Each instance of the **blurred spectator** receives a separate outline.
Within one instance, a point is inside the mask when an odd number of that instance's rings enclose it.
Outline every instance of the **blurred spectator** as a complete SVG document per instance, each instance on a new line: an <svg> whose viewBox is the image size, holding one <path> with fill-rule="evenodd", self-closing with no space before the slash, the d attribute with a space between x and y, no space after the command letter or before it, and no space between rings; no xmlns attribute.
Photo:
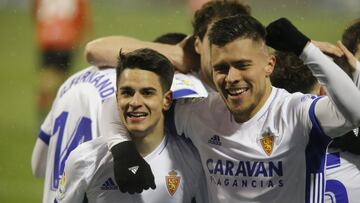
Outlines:
<svg viewBox="0 0 360 203"><path fill-rule="evenodd" d="M38 46L40 50L40 56L41 68L39 76L39 82L37 92L37 108L40 121L42 121L49 110L52 102L55 97L58 88L66 78L74 56L74 51L81 41L90 25L89 12L89 2L86 0L34 0L34 12L36 31L36 35Z"/></svg>

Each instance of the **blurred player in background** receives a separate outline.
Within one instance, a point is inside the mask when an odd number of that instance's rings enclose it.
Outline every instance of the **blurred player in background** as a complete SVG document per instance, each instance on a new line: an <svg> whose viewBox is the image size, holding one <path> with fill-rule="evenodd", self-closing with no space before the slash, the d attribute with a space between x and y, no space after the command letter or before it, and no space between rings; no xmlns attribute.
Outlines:
<svg viewBox="0 0 360 203"><path fill-rule="evenodd" d="M132 194L142 192L137 190L132 191L130 195L119 192L123 186L115 184L113 169L113 160L110 150L107 145L107 136L103 136L92 141L82 144L71 153L65 167L64 175L57 193L57 201L65 203L82 203L85 197L89 202L180 202L188 203L193 201L200 202L208 202L205 178L198 153L193 145L185 138L170 134L164 127L164 112L170 108L172 102L170 89L173 78L174 71L170 62L166 57L150 49L140 49L126 54L120 53L119 64L116 69L117 73L117 104L120 117L133 140L123 143L132 148L136 147L141 156L148 162L153 170L157 187L153 184L148 186L155 190L149 190L139 194ZM126 171L131 174L142 173L141 168L133 167ZM119 154L124 160L123 167L126 167L125 159L137 158L131 157L124 151ZM127 183L127 187L132 187L131 183ZM121 176L127 176L124 172Z"/></svg>
<svg viewBox="0 0 360 203"><path fill-rule="evenodd" d="M327 152L326 163L326 179L325 202L331 203L340 202L340 203L357 202L360 197L360 161L359 157L360 151L360 138L358 135L358 127L342 136L334 138L329 145L327 141L325 147L329 147ZM291 93L297 92L308 93L316 95L325 95L326 93L324 88L312 74L310 70L295 54L282 52L276 52L276 58L277 62L273 73L271 77L272 84L276 87L285 89ZM359 78L360 76L360 63L358 62L356 67L351 66L351 70L347 74L351 76L359 89L360 86ZM346 52L345 56L348 56L349 60L356 60L342 45L338 45Z"/></svg>
<svg viewBox="0 0 360 203"><path fill-rule="evenodd" d="M100 69L96 67L89 67L73 75L63 83L59 89L51 109L41 127L32 155L32 166L33 174L38 177L45 178L44 186L43 199L43 203L53 202L55 197L55 192L59 185L59 181L63 173L65 162L71 151L75 149L79 144L90 140L99 136L99 128L101 113L101 109L104 101L115 94L116 88L115 77L115 69Z"/></svg>
<svg viewBox="0 0 360 203"><path fill-rule="evenodd" d="M355 21L346 28L342 36L342 42L347 49L359 60L360 60L360 19L356 19Z"/></svg>
<svg viewBox="0 0 360 203"><path fill-rule="evenodd" d="M59 87L67 77L73 61L75 50L83 38L86 32L90 30L90 23L89 4L88 0L34 0L34 12L36 31L36 37L40 54L40 61L41 65L40 70L36 100L37 102L37 109L39 116L39 120L42 121L50 109L53 100Z"/></svg>

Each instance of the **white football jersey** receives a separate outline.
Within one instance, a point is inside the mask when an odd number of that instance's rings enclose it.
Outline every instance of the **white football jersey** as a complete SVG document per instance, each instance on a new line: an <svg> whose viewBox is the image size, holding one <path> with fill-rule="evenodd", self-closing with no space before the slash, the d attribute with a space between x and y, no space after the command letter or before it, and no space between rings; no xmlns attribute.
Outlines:
<svg viewBox="0 0 360 203"><path fill-rule="evenodd" d="M101 111L103 101L115 94L116 88L116 78L115 69L110 69L100 70L96 67L89 67L73 75L63 83L58 92L52 107L41 127L39 138L49 145L48 150L43 199L44 203L54 202L55 197L55 193L58 187L60 178L63 173L65 162L71 151L81 143L88 141L99 136L99 118Z"/></svg>
<svg viewBox="0 0 360 203"><path fill-rule="evenodd" d="M325 189L324 184L324 163L320 161L326 152L327 145L317 147L316 141L323 139L329 140L318 126L315 116L315 103L321 98L315 96L305 95L299 93L291 94L282 89L273 88L271 95L258 113L247 122L240 124L236 122L224 103L220 95L211 93L207 98L192 104L179 102L175 107L175 122L177 133L182 134L190 138L199 151L207 179L210 197L215 202L316 202L322 202L322 195ZM306 156L320 153L319 158L306 159ZM314 146L320 149L314 151ZM312 180L306 180L307 176Z"/></svg>
<svg viewBox="0 0 360 203"><path fill-rule="evenodd" d="M360 156L348 152L344 152L337 149L329 148L328 151L326 169L326 176L327 180L326 182L325 203L354 203L359 202L360 198Z"/></svg>
<svg viewBox="0 0 360 203"><path fill-rule="evenodd" d="M354 203L359 202L360 198L360 156L348 152L344 152L338 149L328 148L326 163L326 180L325 203ZM360 88L360 64L357 60L357 66L356 70L352 73L352 77L355 84ZM355 128L354 132L356 136L359 136L359 128Z"/></svg>
<svg viewBox="0 0 360 203"><path fill-rule="evenodd" d="M114 178L113 167L113 158L106 141L107 137L100 137L86 143L82 144L71 153L65 167L65 173L57 193L57 199L59 203L78 203L83 202L85 196L89 203L134 202L161 203L177 202L186 203L190 203L194 197L197 202L208 202L205 177L197 150L190 142L183 137L167 135L155 150L145 157L145 159L151 167L155 178L156 190L146 190L141 193L130 194L120 192Z"/></svg>

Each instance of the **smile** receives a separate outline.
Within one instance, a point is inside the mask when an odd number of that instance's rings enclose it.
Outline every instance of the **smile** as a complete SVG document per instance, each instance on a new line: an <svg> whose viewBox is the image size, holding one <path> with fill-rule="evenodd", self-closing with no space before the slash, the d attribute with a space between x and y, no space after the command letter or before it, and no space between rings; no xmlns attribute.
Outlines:
<svg viewBox="0 0 360 203"><path fill-rule="evenodd" d="M229 88L231 89L227 89L226 92L231 96L238 96L242 94L248 90L250 88Z"/></svg>
<svg viewBox="0 0 360 203"><path fill-rule="evenodd" d="M127 117L132 118L143 118L147 116L148 114L149 113L141 112L128 112L126 113Z"/></svg>

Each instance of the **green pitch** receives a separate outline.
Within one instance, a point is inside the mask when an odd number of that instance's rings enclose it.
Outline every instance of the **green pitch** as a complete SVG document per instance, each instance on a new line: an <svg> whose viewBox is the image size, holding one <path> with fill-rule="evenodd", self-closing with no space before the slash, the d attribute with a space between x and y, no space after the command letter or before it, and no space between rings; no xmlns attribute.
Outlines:
<svg viewBox="0 0 360 203"><path fill-rule="evenodd" d="M0 36L0 65L1 69L0 78L0 164L0 203L41 202L43 182L32 176L30 163L32 150L39 129L35 109L35 99L34 95L37 82L36 78L38 69L37 50L34 41L32 16L30 12L24 9L13 9L9 8L0 10L0 23L1 27ZM180 32L191 33L190 18L190 13L180 6L168 8L162 8L145 6L141 9L136 10L117 6L105 6L98 3L92 6L93 20L93 31L88 39L109 35L119 34L132 36L146 40L151 40L164 32ZM253 8L254 16L258 17L263 23L267 23L287 13L297 14L289 17L301 30L314 39L334 42L338 39L345 25L350 19L345 17L333 20L339 16L331 17L317 13L305 13L298 11L275 12L271 15L263 15L263 10ZM81 54L78 54L73 72L87 66Z"/></svg>

